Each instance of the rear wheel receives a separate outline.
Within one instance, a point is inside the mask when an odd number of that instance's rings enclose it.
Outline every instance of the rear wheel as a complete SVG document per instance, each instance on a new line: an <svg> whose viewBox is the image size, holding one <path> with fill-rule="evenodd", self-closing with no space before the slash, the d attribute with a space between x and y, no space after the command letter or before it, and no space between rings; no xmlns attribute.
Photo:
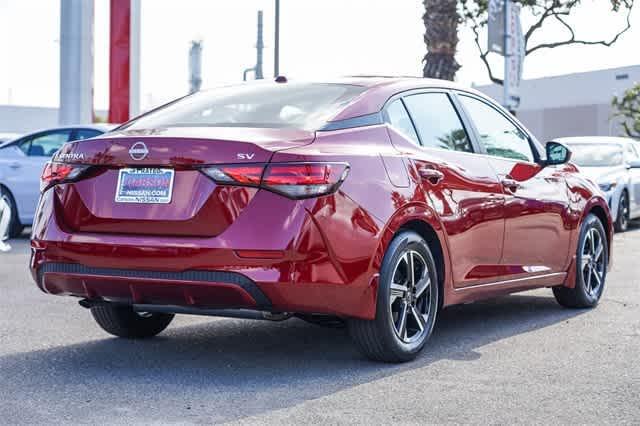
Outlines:
<svg viewBox="0 0 640 426"><path fill-rule="evenodd" d="M629 217L629 201L627 192L623 191L618 204L618 211L616 221L614 225L616 232L624 232L628 229Z"/></svg>
<svg viewBox="0 0 640 426"><path fill-rule="evenodd" d="M404 231L395 237L391 243L383 260L377 298L376 315L374 320L351 319L348 323L350 333L356 344L363 354L373 360L387 362L402 362L414 359L424 346L431 335L436 318L438 305L438 288L435 261L427 244L417 233L410 231Z"/></svg>
<svg viewBox="0 0 640 426"><path fill-rule="evenodd" d="M164 330L171 322L174 316L173 314L158 313L138 312L134 311L131 306L105 303L95 305L91 307L92 316L101 328L112 335L125 338L147 338L155 336Z"/></svg>
<svg viewBox="0 0 640 426"><path fill-rule="evenodd" d="M574 288L554 287L553 292L556 299L562 306L573 308L587 308L596 306L604 290L608 260L608 251L606 235L603 225L595 215L589 214L582 225L576 258L576 282Z"/></svg>
<svg viewBox="0 0 640 426"><path fill-rule="evenodd" d="M11 193L4 187L0 186L0 197L8 207L8 212L3 212L3 214L10 214L9 218L8 235L9 238L15 238L20 236L24 228L20 222L18 217L18 213L16 204ZM4 237L4 235L0 235L0 238ZM0 230L1 233L5 230Z"/></svg>

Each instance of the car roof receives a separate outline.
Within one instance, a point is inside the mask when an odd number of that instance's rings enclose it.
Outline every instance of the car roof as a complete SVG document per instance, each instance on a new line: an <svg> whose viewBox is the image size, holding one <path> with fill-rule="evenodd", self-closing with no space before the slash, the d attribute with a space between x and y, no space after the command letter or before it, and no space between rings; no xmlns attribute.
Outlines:
<svg viewBox="0 0 640 426"><path fill-rule="evenodd" d="M635 143L634 139L621 137L601 136L581 136L579 137L571 137L555 138L554 141L569 144L608 144L625 145L631 143Z"/></svg>
<svg viewBox="0 0 640 426"><path fill-rule="evenodd" d="M366 87L366 96L363 95L358 97L340 112L337 116L333 117L330 121L336 121L371 114L380 111L388 99L395 94L407 91L423 89L436 89L457 90L471 93L486 99L487 96L476 90L451 81L446 80L418 77L386 76L352 76L323 81L325 83L352 84Z"/></svg>

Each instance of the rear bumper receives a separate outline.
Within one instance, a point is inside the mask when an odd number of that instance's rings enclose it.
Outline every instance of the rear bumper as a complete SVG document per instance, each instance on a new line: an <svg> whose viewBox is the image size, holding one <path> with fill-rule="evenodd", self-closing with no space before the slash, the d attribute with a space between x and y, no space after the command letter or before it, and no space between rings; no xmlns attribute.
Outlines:
<svg viewBox="0 0 640 426"><path fill-rule="evenodd" d="M79 264L50 262L42 264L34 270L36 283L46 293L57 295L71 295L88 299L131 304L174 304L180 306L218 308L245 308L263 310L272 310L271 302L255 283L243 275L231 272L209 271L195 271L173 272L88 267Z"/></svg>
<svg viewBox="0 0 640 426"><path fill-rule="evenodd" d="M53 206L53 200L45 194L41 201L32 231L32 249L31 270L35 283L46 293L122 303L210 309L251 309L276 312L313 313L372 319L375 315L377 287L377 272L373 260L378 241L369 230L347 240L335 240L335 246L323 230L324 225L343 235L354 234L352 222L335 219L327 214L327 207L317 208L315 200L291 201L292 205L268 215L251 212L251 205L221 236L204 238L74 232L59 224ZM358 209L347 199L341 199L343 208ZM262 194L263 197L278 197L273 194Z"/></svg>

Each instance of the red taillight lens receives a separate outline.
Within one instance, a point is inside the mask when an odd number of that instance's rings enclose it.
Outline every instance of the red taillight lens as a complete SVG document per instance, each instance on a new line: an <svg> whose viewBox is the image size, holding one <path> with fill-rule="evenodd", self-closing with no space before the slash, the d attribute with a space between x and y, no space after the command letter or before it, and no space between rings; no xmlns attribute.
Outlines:
<svg viewBox="0 0 640 426"><path fill-rule="evenodd" d="M60 183L73 181L77 179L87 170L88 166L51 162L46 163L41 176L40 187L41 192L54 185Z"/></svg>
<svg viewBox="0 0 640 426"><path fill-rule="evenodd" d="M253 165L231 165L209 166L200 170L218 183L227 184L233 184L251 186L259 186L260 184L265 165L263 164L257 164Z"/></svg>
<svg viewBox="0 0 640 426"><path fill-rule="evenodd" d="M307 198L330 194L336 191L348 174L349 166L344 163L272 163L270 164L236 165L222 165L206 167L200 170L219 184L227 184L251 186L257 186L286 196L290 198Z"/></svg>
<svg viewBox="0 0 640 426"><path fill-rule="evenodd" d="M293 198L306 198L329 194L334 192L344 180L348 172L348 165L339 163L296 163L294 164L269 164L266 170L262 182L262 187Z"/></svg>

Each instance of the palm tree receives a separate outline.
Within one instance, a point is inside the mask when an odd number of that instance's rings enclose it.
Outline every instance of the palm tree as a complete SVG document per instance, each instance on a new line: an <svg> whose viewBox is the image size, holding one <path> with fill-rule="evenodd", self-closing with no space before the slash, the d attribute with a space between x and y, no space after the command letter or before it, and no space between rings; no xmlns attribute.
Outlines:
<svg viewBox="0 0 640 426"><path fill-rule="evenodd" d="M448 80L454 80L455 75L460 66L455 60L455 56L458 40L458 25L460 21L460 17L458 11L458 0L423 0L425 11L423 17L423 21L426 28L424 39L427 49L427 53L424 58L425 65L423 71L423 77L437 78Z"/></svg>

